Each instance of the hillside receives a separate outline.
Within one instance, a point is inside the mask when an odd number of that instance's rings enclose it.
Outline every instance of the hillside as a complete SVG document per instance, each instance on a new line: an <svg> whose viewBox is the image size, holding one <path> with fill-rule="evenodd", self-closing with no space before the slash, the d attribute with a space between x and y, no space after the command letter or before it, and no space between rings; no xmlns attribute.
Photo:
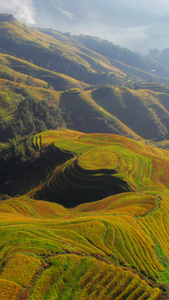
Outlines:
<svg viewBox="0 0 169 300"><path fill-rule="evenodd" d="M12 17L10 20L4 21L4 18L0 23L1 52L8 53L18 57L27 59L37 65L50 70L70 76L90 84L97 84L106 80L107 78L107 72L111 72L113 75L117 73L119 78L123 79L126 76L120 70L112 66L108 60L103 56L89 49L82 45L76 44L73 42L66 41L64 42L51 36L42 33L36 29L30 28L22 24Z"/></svg>
<svg viewBox="0 0 169 300"><path fill-rule="evenodd" d="M49 83L28 75L14 71L9 70L5 68L2 72L2 76L7 78L11 76L11 80L0 78L0 142L4 142L18 135L22 136L49 129L56 129L62 127L85 132L111 133L131 137L137 140L142 138L155 141L161 141L165 139L169 139L169 90L167 86L160 84L142 84L138 85L134 88L108 86L94 87L88 87L84 90L77 88L73 88L62 91L57 91L50 87ZM73 83L64 79L62 83L65 87ZM17 78L21 78L22 83L18 82ZM80 84L75 82L76 87Z"/></svg>
<svg viewBox="0 0 169 300"><path fill-rule="evenodd" d="M0 36L1 40L0 59L0 142L5 142L10 138L39 132L49 129L67 128L88 133L91 132L118 134L136 139L146 139L156 141L169 140L169 125L168 121L169 107L168 101L169 97L168 85L161 83L169 80L167 68L151 59L144 58L126 49L121 48L99 38L80 35L76 36L50 29L36 29L28 27L20 23L11 15L0 14ZM155 68L156 72L150 72Z"/></svg>
<svg viewBox="0 0 169 300"><path fill-rule="evenodd" d="M0 240L1 245L0 256L0 299L21 299L84 299L129 299L137 300L146 299L162 300L168 299L169 283L168 263L169 253L168 203L169 199L168 189L169 185L169 152L119 135L103 134L89 134L68 130L64 131L46 131L34 136L32 140L28 139L13 141L2 147L0 152L1 162L0 174L1 178L1 187L0 220L1 227Z"/></svg>
<svg viewBox="0 0 169 300"><path fill-rule="evenodd" d="M104 109L95 102L91 95L91 90L87 91L83 91L79 89L70 89L64 92L54 90L39 86L34 86L33 79L32 77L26 79L31 81L32 86L3 79L0 80L0 142L6 142L9 138L13 138L16 136L23 136L26 134L30 134L48 129L55 129L63 127L67 127L74 130L74 129L86 132L91 132L114 133L129 136L136 139L140 138L137 134L113 115Z"/></svg>
<svg viewBox="0 0 169 300"><path fill-rule="evenodd" d="M136 81L153 79L151 80L167 83L169 82L169 70L164 66L151 59L145 59L131 51L116 46L111 43L94 37L82 36L73 36L52 30L40 29L34 29L26 26L17 21L13 16L1 14L0 23L1 52L8 54L11 54L19 58L24 58L39 66L55 72L64 74L73 78L84 82L88 84L98 84L106 81L111 84L122 84L130 79ZM151 71L155 69L156 73Z"/></svg>
<svg viewBox="0 0 169 300"><path fill-rule="evenodd" d="M71 32L75 34L79 34L97 36L103 39L109 40L116 44L126 48L133 49L140 53L147 54L150 49L163 49L169 46L168 33L168 10L169 6L166 0L159 2L158 0L146 2L146 0L142 0L138 6L136 2L131 0L126 1L122 0L117 1L113 0L105 0L104 2L101 0L88 0L84 1L80 0L77 2L73 0L48 0L48 3L44 0L33 0L24 5L20 5L16 8L15 4L7 5L1 4L0 9L5 12L5 8L10 12L14 13L16 17L24 23L30 24L34 24L39 27L54 28L63 32Z"/></svg>

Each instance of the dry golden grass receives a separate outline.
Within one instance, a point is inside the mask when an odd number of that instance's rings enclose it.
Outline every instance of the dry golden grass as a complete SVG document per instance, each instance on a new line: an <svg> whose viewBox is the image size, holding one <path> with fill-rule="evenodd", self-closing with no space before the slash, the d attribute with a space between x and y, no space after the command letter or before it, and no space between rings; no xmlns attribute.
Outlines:
<svg viewBox="0 0 169 300"><path fill-rule="evenodd" d="M2 273L0 274L0 278L3 279L9 280L18 284L24 287L27 287L30 283L37 270L38 270L41 265L41 261L37 258L22 254L16 254L8 261L6 266L3 269Z"/></svg>
<svg viewBox="0 0 169 300"><path fill-rule="evenodd" d="M20 286L17 284L11 281L7 280L0 279L0 300L14 300L18 299L19 296L22 290L21 286Z"/></svg>

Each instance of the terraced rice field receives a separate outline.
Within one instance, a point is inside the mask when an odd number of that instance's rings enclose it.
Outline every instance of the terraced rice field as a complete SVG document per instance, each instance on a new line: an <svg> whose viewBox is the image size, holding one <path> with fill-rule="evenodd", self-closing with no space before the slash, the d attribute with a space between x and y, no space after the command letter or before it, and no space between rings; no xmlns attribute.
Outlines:
<svg viewBox="0 0 169 300"><path fill-rule="evenodd" d="M159 288L160 274L164 273L163 267L159 262L154 249L154 242L144 231L139 223L142 218L131 215L127 211L123 214L117 211L117 195L102 200L99 209L95 207L98 203L87 203L72 209L66 209L58 204L33 200L25 197L15 198L1 202L0 207L1 241L0 264L1 270L0 281L5 280L10 281L9 288L19 290L21 295L28 291L28 299L64 299L157 299L161 292ZM131 210L134 196L130 193L123 198L121 193L120 209L122 200L130 203ZM144 205L137 196L133 207L137 204L140 208ZM151 196L152 208L156 197ZM2 284L1 290L6 289Z"/></svg>
<svg viewBox="0 0 169 300"><path fill-rule="evenodd" d="M41 152L42 158L38 160L37 167L43 162L43 167L46 171L39 182L35 176L34 187L19 196L0 202L0 299L33 300L45 299L100 300L147 300L169 299L169 195L168 188L169 152L149 145L116 135L88 134L83 134L70 131L62 131L54 132L50 131L42 133L34 138L34 142ZM26 184L26 173L21 184L23 191ZM17 193L21 187L18 182ZM43 201L48 199L53 202Z"/></svg>

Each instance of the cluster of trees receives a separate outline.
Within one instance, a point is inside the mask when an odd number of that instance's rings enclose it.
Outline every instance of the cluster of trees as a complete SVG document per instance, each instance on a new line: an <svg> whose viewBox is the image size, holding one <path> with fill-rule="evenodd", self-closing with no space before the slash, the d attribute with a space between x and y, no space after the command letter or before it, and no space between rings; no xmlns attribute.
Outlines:
<svg viewBox="0 0 169 300"><path fill-rule="evenodd" d="M9 164L11 166L12 163L17 164L18 161L26 161L34 159L34 158L36 155L36 150L34 146L33 148L32 138L31 136L24 138L19 138L17 135L15 138L11 139L9 139L7 143L5 145L1 145L0 150L0 158L1 168Z"/></svg>
<svg viewBox="0 0 169 300"><path fill-rule="evenodd" d="M7 138L13 138L16 136L22 136L40 132L49 129L56 129L60 127L66 127L64 120L62 111L57 107L53 105L49 105L46 100L38 101L28 96L20 102L17 109L14 114L14 117L10 121L4 122L1 125L0 132L1 142L6 142Z"/></svg>
<svg viewBox="0 0 169 300"><path fill-rule="evenodd" d="M9 191L4 193L3 188L10 183L11 178L13 178L17 176L23 169L36 159L36 151L35 147L33 147L32 139L31 137L23 138L15 137L17 138L9 139L9 140L5 145L1 145L0 148L0 200L4 200L9 198L8 194Z"/></svg>
<svg viewBox="0 0 169 300"><path fill-rule="evenodd" d="M0 71L0 78L6 79L11 81L15 81L15 77L14 76L9 74L5 71Z"/></svg>

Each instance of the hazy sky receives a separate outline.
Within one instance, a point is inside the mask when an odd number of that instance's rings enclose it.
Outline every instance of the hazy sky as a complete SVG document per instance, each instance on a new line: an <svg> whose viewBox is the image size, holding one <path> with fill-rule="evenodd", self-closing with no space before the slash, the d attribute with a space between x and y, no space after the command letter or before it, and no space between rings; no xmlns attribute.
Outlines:
<svg viewBox="0 0 169 300"><path fill-rule="evenodd" d="M119 0L121 4L122 3L127 5L128 6L143 9L145 11L151 12L152 11L156 12L157 14L162 13L166 13L166 9L169 9L169 1L167 0L134 0Z"/></svg>
<svg viewBox="0 0 169 300"><path fill-rule="evenodd" d="M36 23L36 9L34 4L34 0L7 0L3 1L1 0L0 7L0 11L3 12L7 12L12 13L19 19L24 22L29 24L33 24ZM135 8L149 12L153 12L157 14L164 14L169 13L169 1L167 0L118 0L118 5L123 5L131 8ZM115 2L115 6L117 2L117 1L107 0L107 2ZM103 3L106 1L104 0L99 1ZM98 0L95 1L95 2L97 6ZM60 1L64 3L64 0ZM50 4L49 6L49 11L50 9ZM43 0L42 1L42 6L43 4ZM67 13L65 10L65 14Z"/></svg>

